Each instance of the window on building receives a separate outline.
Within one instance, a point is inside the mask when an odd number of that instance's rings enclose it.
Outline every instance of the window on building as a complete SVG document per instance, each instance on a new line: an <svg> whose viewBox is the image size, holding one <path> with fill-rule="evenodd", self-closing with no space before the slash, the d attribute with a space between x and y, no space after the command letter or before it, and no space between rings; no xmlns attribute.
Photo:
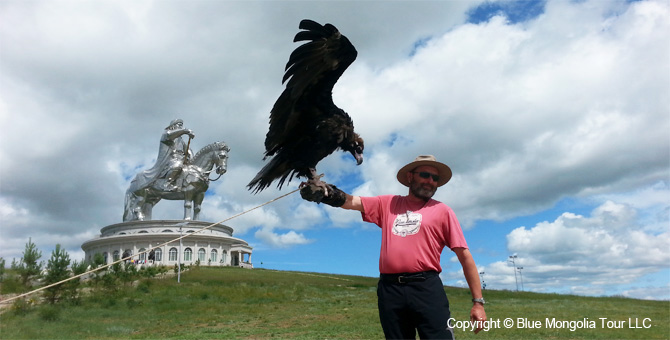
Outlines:
<svg viewBox="0 0 670 340"><path fill-rule="evenodd" d="M169 261L177 261L178 259L178 253L177 248L174 248L174 247L169 250Z"/></svg>
<svg viewBox="0 0 670 340"><path fill-rule="evenodd" d="M206 252L204 248L200 248L198 252L198 258L200 262L204 262L206 259Z"/></svg>
<svg viewBox="0 0 670 340"><path fill-rule="evenodd" d="M155 261L157 262L161 262L162 260L162 250L159 248L158 248L154 250Z"/></svg>
<svg viewBox="0 0 670 340"><path fill-rule="evenodd" d="M216 249L212 249L210 253L210 260L211 262L215 262L217 261L218 253Z"/></svg>
<svg viewBox="0 0 670 340"><path fill-rule="evenodd" d="M193 250L192 252L191 248L186 248L184 251L184 261L188 261L188 262L192 261L192 256Z"/></svg>
<svg viewBox="0 0 670 340"><path fill-rule="evenodd" d="M142 252L145 252L146 250L145 248L141 248L139 251L140 253L139 257L139 261L144 262L146 262L147 256L147 254Z"/></svg>
<svg viewBox="0 0 670 340"><path fill-rule="evenodd" d="M114 261L118 261L120 258L120 252L117 250L113 252L113 259Z"/></svg>

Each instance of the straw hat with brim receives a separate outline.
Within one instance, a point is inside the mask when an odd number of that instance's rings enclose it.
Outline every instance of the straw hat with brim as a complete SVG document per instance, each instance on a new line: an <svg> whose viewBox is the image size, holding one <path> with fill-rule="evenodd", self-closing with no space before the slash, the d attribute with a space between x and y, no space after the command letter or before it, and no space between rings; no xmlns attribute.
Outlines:
<svg viewBox="0 0 670 340"><path fill-rule="evenodd" d="M409 187L409 182L407 179L406 173L412 171L418 167L423 166L431 166L437 168L440 179L437 183L437 187L444 185L451 179L452 175L452 171L447 165L437 161L433 155L420 155L412 162L406 165L399 170L397 176L398 181L405 186Z"/></svg>

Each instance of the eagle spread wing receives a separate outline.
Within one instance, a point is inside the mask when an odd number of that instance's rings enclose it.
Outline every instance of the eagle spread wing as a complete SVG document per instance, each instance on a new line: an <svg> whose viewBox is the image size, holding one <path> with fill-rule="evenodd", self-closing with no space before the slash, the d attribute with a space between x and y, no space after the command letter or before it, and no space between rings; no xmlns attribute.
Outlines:
<svg viewBox="0 0 670 340"><path fill-rule="evenodd" d="M278 179L278 188L295 176L312 179L318 162L339 148L352 154L359 165L363 160L363 140L354 130L353 122L349 115L333 103L332 90L336 82L357 56L357 51L347 38L343 35L331 24L321 25L311 20L301 20L299 27L302 31L296 34L293 42L308 41L292 52L286 65L285 72L282 82L286 84L286 88L275 103L270 115L270 127L265 140L265 159L272 157L246 187L256 193L268 187L274 180Z"/></svg>

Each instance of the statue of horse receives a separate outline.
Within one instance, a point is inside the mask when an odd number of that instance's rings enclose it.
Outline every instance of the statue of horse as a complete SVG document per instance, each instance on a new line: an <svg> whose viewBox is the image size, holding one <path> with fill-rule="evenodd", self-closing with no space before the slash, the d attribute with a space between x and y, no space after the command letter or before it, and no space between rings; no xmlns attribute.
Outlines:
<svg viewBox="0 0 670 340"><path fill-rule="evenodd" d="M123 221L146 220L151 220L152 209L161 199L174 200L184 200L184 220L197 220L201 209L201 205L210 181L218 180L227 170L227 160L230 149L224 142L215 142L204 147L194 155L191 161L184 165L180 174L174 181L176 188L169 189L166 185L167 178L150 178L147 170L135 176L126 192L125 199ZM212 180L208 177L215 165L215 170L219 177Z"/></svg>

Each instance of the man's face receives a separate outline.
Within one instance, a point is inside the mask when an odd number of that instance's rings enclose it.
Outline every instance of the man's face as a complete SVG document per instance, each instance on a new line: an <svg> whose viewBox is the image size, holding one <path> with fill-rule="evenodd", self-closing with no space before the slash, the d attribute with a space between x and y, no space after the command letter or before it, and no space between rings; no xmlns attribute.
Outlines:
<svg viewBox="0 0 670 340"><path fill-rule="evenodd" d="M433 180L432 175L438 175L438 170L431 166L419 166L407 175L411 177L409 181L409 185L410 191L413 195L426 201L430 199L435 193L437 189L437 182ZM432 176L428 176L428 178L423 178L419 173L428 173Z"/></svg>

